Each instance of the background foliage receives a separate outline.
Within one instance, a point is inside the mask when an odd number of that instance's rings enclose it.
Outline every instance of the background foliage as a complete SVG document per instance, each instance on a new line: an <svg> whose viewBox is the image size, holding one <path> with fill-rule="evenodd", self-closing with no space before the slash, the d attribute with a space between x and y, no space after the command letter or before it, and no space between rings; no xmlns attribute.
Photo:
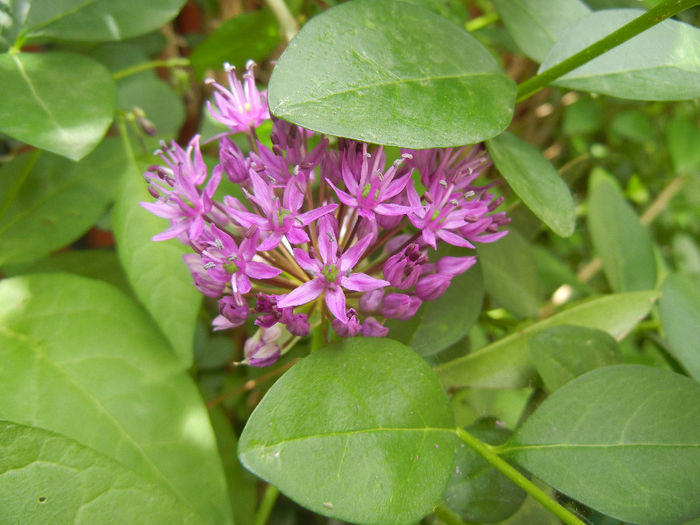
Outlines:
<svg viewBox="0 0 700 525"><path fill-rule="evenodd" d="M700 111L700 13L691 1L571 0L252 1L232 0L0 1L0 344L0 522L25 523L331 523L333 519L364 523L585 523L685 523L700 517ZM242 68L248 58L258 61L273 113L313 130L392 146L439 147L486 141L512 222L508 237L478 247L479 265L457 279L443 297L423 306L415 318L392 326L392 340L353 339L326 346L313 334L270 369L235 367L249 326L213 335L208 326L217 311L193 287L178 243L149 241L165 225L137 205L149 197L142 176L160 139L185 141L196 131L208 138L221 131L206 114L203 77L218 74L224 60ZM660 4L683 11L543 87L531 79Z"/></svg>

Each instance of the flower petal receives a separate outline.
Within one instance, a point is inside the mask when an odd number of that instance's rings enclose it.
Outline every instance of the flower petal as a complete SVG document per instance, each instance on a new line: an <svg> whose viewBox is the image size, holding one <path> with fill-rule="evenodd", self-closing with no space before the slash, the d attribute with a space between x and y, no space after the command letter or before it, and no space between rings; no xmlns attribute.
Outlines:
<svg viewBox="0 0 700 525"><path fill-rule="evenodd" d="M315 259L311 259L307 252L299 248L294 248L293 253L296 260L303 269L309 272L315 273L321 271L321 264L317 261Z"/></svg>
<svg viewBox="0 0 700 525"><path fill-rule="evenodd" d="M326 303L331 313L339 320L343 323L347 323L348 321L345 309L346 303L344 294L342 290L339 286L327 288L325 296Z"/></svg>
<svg viewBox="0 0 700 525"><path fill-rule="evenodd" d="M470 248L475 248L468 240L461 236L450 231L444 230L440 230L436 233L438 237L446 242L455 246Z"/></svg>
<svg viewBox="0 0 700 525"><path fill-rule="evenodd" d="M291 307L305 304L314 300L322 293L325 288L325 282L322 280L317 278L302 284L288 294L282 296L277 302L277 306L281 308Z"/></svg>
<svg viewBox="0 0 700 525"><path fill-rule="evenodd" d="M246 265L246 274L250 277L256 279L266 279L275 277L281 274L282 270L273 267L263 263L254 261L249 261Z"/></svg>
<svg viewBox="0 0 700 525"><path fill-rule="evenodd" d="M363 292L375 290L390 285L390 282L385 280L375 278L363 273L354 273L347 277L342 277L340 281L341 286L349 290Z"/></svg>
<svg viewBox="0 0 700 525"><path fill-rule="evenodd" d="M356 265L358 261L372 241L372 235L366 235L351 247L340 257L339 264L339 270L342 275Z"/></svg>

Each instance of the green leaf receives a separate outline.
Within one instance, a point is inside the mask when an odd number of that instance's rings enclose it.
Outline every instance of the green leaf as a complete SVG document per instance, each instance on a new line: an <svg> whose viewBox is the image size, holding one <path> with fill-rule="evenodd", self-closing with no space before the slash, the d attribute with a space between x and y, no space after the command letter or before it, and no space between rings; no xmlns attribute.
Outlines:
<svg viewBox="0 0 700 525"><path fill-rule="evenodd" d="M695 122L689 118L678 116L672 119L668 124L666 130L666 138L672 162L676 174L684 174L700 171L700 130Z"/></svg>
<svg viewBox="0 0 700 525"><path fill-rule="evenodd" d="M225 413L220 407L213 407L209 412L212 424L216 437L219 451L227 481L230 506L236 525L253 525L257 498L257 479L242 468L236 453L238 440L233 431L232 426Z"/></svg>
<svg viewBox="0 0 700 525"><path fill-rule="evenodd" d="M506 132L486 142L488 151L496 167L508 184L530 210L558 235L568 237L573 233L575 225L575 214L574 203L568 187L548 160L535 148L515 135Z"/></svg>
<svg viewBox="0 0 700 525"><path fill-rule="evenodd" d="M3 516L5 520L15 520L19 523L70 523L83 524L104 523L108 516L109 521L123 523L145 523L182 522L183 517L192 517L191 510L163 486L88 446L69 438L39 428L0 421L0 445L3 451L3 458L0 462L0 491L3 495Z"/></svg>
<svg viewBox="0 0 700 525"><path fill-rule="evenodd" d="M550 0L494 0L494 6L510 35L521 50L529 57L538 62L542 62L552 47L565 33L566 28L577 20L590 13L590 9L579 0L559 0L554 8Z"/></svg>
<svg viewBox="0 0 700 525"><path fill-rule="evenodd" d="M115 85L110 74L101 64L81 55L58 52L45 53L0 54L0 76L3 80L3 95L0 99L0 131L29 144L78 161L90 152L102 138L111 122L115 110L116 94Z"/></svg>
<svg viewBox="0 0 700 525"><path fill-rule="evenodd" d="M19 263L40 258L76 240L98 221L105 212L115 193L116 184L124 168L125 159L119 143L113 140L106 140L90 155L78 163L50 154L37 151L20 155L0 169L0 193L3 197L0 206L0 264Z"/></svg>
<svg viewBox="0 0 700 525"><path fill-rule="evenodd" d="M639 143L643 143L653 139L654 135L654 131L651 120L645 113L639 110L628 110L615 115L610 125L611 134Z"/></svg>
<svg viewBox="0 0 700 525"><path fill-rule="evenodd" d="M638 322L648 314L659 293L646 291L607 295L582 302L549 318L521 329L475 352L436 367L434 371L445 388L466 386L477 388L520 388L530 385L536 371L529 355L528 341L531 336L550 327L567 324L603 330L620 341Z"/></svg>
<svg viewBox="0 0 700 525"><path fill-rule="evenodd" d="M36 506L40 496L46 497L50 512L68 512L67 519L37 520L33 522L96 523L112 515L114 501L132 501L136 509L147 509L152 501L156 509L171 505L182 523L230 523L230 514L226 498L224 480L207 412L193 383L170 352L169 346L137 305L108 284L65 274L49 274L6 279L0 285L0 420L22 427L13 431L22 444L11 445L17 454L12 460L18 469L0 477L29 489L11 491L12 499L3 498L3 517L12 522L24 521L26 510ZM162 524L160 516L144 511L144 517ZM3 454L3 465L9 460L7 454Z"/></svg>
<svg viewBox="0 0 700 525"><path fill-rule="evenodd" d="M662 22L556 80L553 84L561 87L604 94L621 98L641 100L677 100L694 99L700 97L700 63L697 59L700 54L700 29L678 21L669 19ZM540 72L547 70L616 30L645 12L633 9L612 9L594 12L581 19L566 31L566 35L556 43L540 67Z"/></svg>
<svg viewBox="0 0 700 525"><path fill-rule="evenodd" d="M662 289L662 295L659 301L659 313L664 330L673 354L677 358L692 377L700 381L700 277L677 274L671 274L666 280Z"/></svg>
<svg viewBox="0 0 700 525"><path fill-rule="evenodd" d="M542 379L547 390L551 392L556 390L576 377L597 368L620 363L622 359L621 351L617 342L612 336L605 332L600 330L571 325L559 325L540 332L534 335L528 342L530 352L534 365Z"/></svg>
<svg viewBox="0 0 700 525"><path fill-rule="evenodd" d="M525 492L492 466L485 459L461 442L457 449L456 465L449 484L444 496L445 504L464 520L472 522L489 523L506 519L515 513L523 503L526 496ZM491 445L500 445L509 439L511 432L495 425L493 420L483 420L466 429L477 438Z"/></svg>
<svg viewBox="0 0 700 525"><path fill-rule="evenodd" d="M700 414L700 384L683 376L664 370L636 365L620 365L595 370L572 381L550 396L522 426L503 450L534 475L563 493L593 508L618 519L644 525L679 523L700 515Z"/></svg>
<svg viewBox="0 0 700 525"><path fill-rule="evenodd" d="M516 315L523 317L538 317L538 275L535 261L528 242L515 230L511 230L508 235L492 243L485 243L477 245L477 250L481 263L485 286L488 293L498 304Z"/></svg>
<svg viewBox="0 0 700 525"><path fill-rule="evenodd" d="M150 238L168 228L168 222L151 214L140 206L139 202L152 200L141 175L139 167L131 161L122 179L121 187L113 213L114 231L120 260L135 294L151 315L172 346L183 366L188 367L192 364L195 320L201 304L202 297L192 283L191 276L181 256L189 251L176 240L152 242Z"/></svg>
<svg viewBox="0 0 700 525"><path fill-rule="evenodd" d="M55 254L32 263L26 263L3 266L3 273L9 277L38 273L70 273L81 276L105 281L122 291L128 293L130 289L122 268L120 264L115 251L104 249L91 249L89 250L72 250Z"/></svg>
<svg viewBox="0 0 700 525"><path fill-rule="evenodd" d="M476 265L461 275L453 279L451 285L440 298L423 304L414 317L406 321L389 320L390 337L400 341L411 347L419 354L425 356L434 354L457 342L467 334L479 316L484 298L484 286L480 266ZM455 249L451 254L456 255Z"/></svg>
<svg viewBox="0 0 700 525"><path fill-rule="evenodd" d="M270 54L281 42L277 20L267 8L257 11L243 13L227 20L195 48L190 57L190 62L198 78L202 78L208 69L221 70L225 61L239 68L244 67L247 61L252 59L258 61L266 59Z"/></svg>
<svg viewBox="0 0 700 525"><path fill-rule="evenodd" d="M589 180L589 192L588 223L594 248L601 260L604 272L612 289L617 292L654 289L656 282L656 264L651 240L648 233L640 223L634 211L625 199L615 180L600 169L594 169Z"/></svg>
<svg viewBox="0 0 700 525"><path fill-rule="evenodd" d="M418 521L437 504L447 484L454 464L456 441L452 417L445 395L426 363L411 350L396 341L385 339L353 338L317 351L295 366L274 384L252 414L240 438L239 456L244 466L275 486L295 501L319 514L357 523L405 524Z"/></svg>
<svg viewBox="0 0 700 525"><path fill-rule="evenodd" d="M470 35L444 18L418 6L386 0L355 0L332 8L308 22L289 45L275 67L269 84L269 102L272 113L279 117L316 131L375 143L415 148L455 146L478 142L494 136L506 128L512 117L515 88L486 48Z"/></svg>
<svg viewBox="0 0 700 525"><path fill-rule="evenodd" d="M90 0L64 0L60 2L32 2L22 24L23 30L29 39L40 39L51 38L76 41L115 41L140 35L160 28L176 16L184 4L186 0Z"/></svg>

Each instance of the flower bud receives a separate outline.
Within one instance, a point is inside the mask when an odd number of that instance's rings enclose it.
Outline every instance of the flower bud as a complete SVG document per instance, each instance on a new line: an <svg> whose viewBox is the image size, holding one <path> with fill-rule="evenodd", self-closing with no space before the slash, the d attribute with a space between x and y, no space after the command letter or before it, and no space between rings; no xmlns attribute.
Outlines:
<svg viewBox="0 0 700 525"><path fill-rule="evenodd" d="M384 294L384 290L380 288L364 293L359 299L359 307L360 311L365 312L375 312L380 307Z"/></svg>
<svg viewBox="0 0 700 525"><path fill-rule="evenodd" d="M392 256L386 261L383 271L385 278L395 287L399 289L408 289L415 285L421 273L422 267L427 261L427 256L421 253L417 243L411 243L400 252Z"/></svg>
<svg viewBox="0 0 700 525"><path fill-rule="evenodd" d="M244 345L245 362L251 366L260 367L268 366L275 363L280 358L280 347L275 341L281 336L282 330L278 325L271 328L262 328L252 337L247 339Z"/></svg>
<svg viewBox="0 0 700 525"><path fill-rule="evenodd" d="M381 324L373 317L367 317L362 325L362 335L366 337L384 337L389 333L389 329Z"/></svg>
<svg viewBox="0 0 700 525"><path fill-rule="evenodd" d="M220 315L215 318L212 323L214 330L221 330L240 326L247 320L249 313L248 305L240 295L234 296L225 296L218 301L218 306Z"/></svg>
<svg viewBox="0 0 700 525"><path fill-rule="evenodd" d="M451 276L437 273L422 277L418 282L415 289L416 295L425 301L431 301L436 299L442 295L449 286L451 281Z"/></svg>
<svg viewBox="0 0 700 525"><path fill-rule="evenodd" d="M344 323L338 319L333 319L331 326L340 337L354 337L359 333L361 328L358 316L356 311L353 307L347 310L347 314L348 322Z"/></svg>
<svg viewBox="0 0 700 525"><path fill-rule="evenodd" d="M220 163L229 180L234 183L240 183L249 181L248 170L250 166L250 162L246 158L238 146L228 138L225 137L220 140Z"/></svg>
<svg viewBox="0 0 700 525"><path fill-rule="evenodd" d="M212 279L204 268L202 262L201 256L197 254L191 253L183 255L183 259L190 271L195 287L204 295L210 297L219 297L223 294L225 287L225 283Z"/></svg>
<svg viewBox="0 0 700 525"><path fill-rule="evenodd" d="M308 335L310 328L307 314L300 313L298 314L290 315L286 323L287 330L292 334L299 337L303 337ZM290 307L289 310L293 310Z"/></svg>
<svg viewBox="0 0 700 525"><path fill-rule="evenodd" d="M385 296L383 302L381 312L384 317L390 318L394 318L402 320L406 320L412 317L423 302L418 297L395 293L390 293Z"/></svg>

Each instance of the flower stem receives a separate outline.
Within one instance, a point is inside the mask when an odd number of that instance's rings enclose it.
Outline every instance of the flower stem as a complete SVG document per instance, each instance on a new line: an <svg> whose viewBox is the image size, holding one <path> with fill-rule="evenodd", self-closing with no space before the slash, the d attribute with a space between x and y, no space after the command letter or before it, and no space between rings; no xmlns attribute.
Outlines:
<svg viewBox="0 0 700 525"><path fill-rule="evenodd" d="M465 24L465 29L470 33L496 23L499 19L499 16L497 12L493 11L493 12L488 13L470 20Z"/></svg>
<svg viewBox="0 0 700 525"><path fill-rule="evenodd" d="M553 499L497 454L493 447L481 441L460 427L455 430L459 438L471 448L485 459L498 470L526 492L552 513L560 519L567 525L585 525L585 523Z"/></svg>
<svg viewBox="0 0 700 525"><path fill-rule="evenodd" d="M516 102L520 102L528 98L548 85L556 79L575 69L630 39L649 28L678 13L699 4L700 0L665 0L643 14L602 39L589 46L555 66L525 81L518 86Z"/></svg>
<svg viewBox="0 0 700 525"><path fill-rule="evenodd" d="M273 508L279 493L278 489L274 485L269 484L266 489L255 516L254 525L265 525Z"/></svg>
<svg viewBox="0 0 700 525"><path fill-rule="evenodd" d="M295 36L299 29L299 25L283 0L266 0L266 3L272 11L277 19L282 31L284 37L287 43Z"/></svg>
<svg viewBox="0 0 700 525"><path fill-rule="evenodd" d="M140 72L159 67L168 67L189 66L190 62L188 58L182 57L175 57L173 58L143 62L122 70L113 73L113 79L118 80Z"/></svg>

